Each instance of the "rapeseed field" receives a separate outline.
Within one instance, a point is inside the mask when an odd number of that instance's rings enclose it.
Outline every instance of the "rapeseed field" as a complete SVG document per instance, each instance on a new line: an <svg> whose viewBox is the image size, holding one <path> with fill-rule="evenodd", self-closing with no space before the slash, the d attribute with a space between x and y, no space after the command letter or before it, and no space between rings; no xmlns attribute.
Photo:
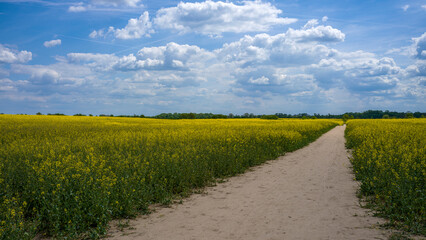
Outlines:
<svg viewBox="0 0 426 240"><path fill-rule="evenodd" d="M384 120L352 120L348 122L346 130L347 146L353 148L352 163L356 177L361 183L361 193L365 195L379 215L387 217L392 225L399 227L405 230L426 235L426 119L408 119L402 120L392 119Z"/></svg>
<svg viewBox="0 0 426 240"><path fill-rule="evenodd" d="M94 117L42 116L0 115L0 239L32 239L37 234L69 239L78 238L98 238L107 232L108 223L111 219L129 217L145 211L150 203L168 203L173 196L187 194L194 188L202 187L217 179L241 173L248 168L304 146L337 125L338 121L328 120L290 120L286 119L274 120L248 119L210 120L170 120ZM420 159L423 165L423 175L415 175L424 178L424 155ZM400 177L406 179L405 173L401 173ZM414 172L417 165L410 165ZM421 153L411 152L414 157ZM420 191L415 186L411 191ZM417 162L419 157L415 157L412 161ZM411 155L403 157L411 159ZM420 193L424 195L424 188Z"/></svg>

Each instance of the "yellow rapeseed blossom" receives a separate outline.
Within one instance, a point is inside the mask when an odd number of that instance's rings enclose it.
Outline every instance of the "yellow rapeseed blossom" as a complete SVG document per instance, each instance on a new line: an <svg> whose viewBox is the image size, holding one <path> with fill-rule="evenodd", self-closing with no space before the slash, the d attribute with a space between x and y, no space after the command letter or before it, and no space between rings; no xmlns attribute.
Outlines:
<svg viewBox="0 0 426 240"><path fill-rule="evenodd" d="M425 234L426 230L426 152L426 119L384 119L382 120L352 120L348 122L346 133L348 147L353 148L352 161L356 178L361 181L361 193L375 196L374 202L377 209L395 223L402 223L412 231Z"/></svg>
<svg viewBox="0 0 426 240"><path fill-rule="evenodd" d="M37 224L38 229L51 235L66 236L87 231L89 227L96 226L96 231L105 232L109 220L113 218L132 216L137 211L146 211L148 204L165 201L175 194L186 194L190 189L204 186L216 178L234 175L242 172L249 167L259 164L304 146L338 124L336 120L306 120L282 119L275 121L256 119L166 120L127 118L51 116L0 115L0 220L19 228L22 222L25 229L27 222Z"/></svg>

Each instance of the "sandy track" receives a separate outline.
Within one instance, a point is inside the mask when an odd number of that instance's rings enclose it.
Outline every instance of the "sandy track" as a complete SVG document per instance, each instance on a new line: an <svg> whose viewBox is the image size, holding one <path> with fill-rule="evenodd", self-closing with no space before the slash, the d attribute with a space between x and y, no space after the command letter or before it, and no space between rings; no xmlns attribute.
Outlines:
<svg viewBox="0 0 426 240"><path fill-rule="evenodd" d="M111 239L243 239L292 239L387 239L385 232L374 227L380 219L374 218L368 215L365 209L360 208L356 196L357 183L353 179L344 144L344 126L339 126L320 137L317 141L302 149L296 151L257 167L242 175L231 178L226 182L207 189L205 194L194 195L187 199L181 204L174 205L170 208L162 208L150 215L139 218L130 222L131 229L127 229L123 232L113 229L110 234Z"/></svg>

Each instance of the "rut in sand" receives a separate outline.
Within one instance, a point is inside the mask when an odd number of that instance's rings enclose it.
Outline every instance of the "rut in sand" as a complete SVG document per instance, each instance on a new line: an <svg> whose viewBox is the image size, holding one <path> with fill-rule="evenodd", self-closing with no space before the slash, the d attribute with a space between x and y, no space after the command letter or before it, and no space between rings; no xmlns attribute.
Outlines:
<svg viewBox="0 0 426 240"><path fill-rule="evenodd" d="M131 228L122 232L115 229L111 230L110 239L210 239L275 239L279 240L286 239L387 239L387 233L375 227L380 219L369 216L366 210L360 207L356 196L357 184L353 179L344 143L344 132L345 126L339 126L328 132L305 148L298 150L254 168L247 173L231 178L226 182L207 189L206 194L194 195L187 199L181 204L174 205L169 208L162 208L149 215L130 221Z"/></svg>

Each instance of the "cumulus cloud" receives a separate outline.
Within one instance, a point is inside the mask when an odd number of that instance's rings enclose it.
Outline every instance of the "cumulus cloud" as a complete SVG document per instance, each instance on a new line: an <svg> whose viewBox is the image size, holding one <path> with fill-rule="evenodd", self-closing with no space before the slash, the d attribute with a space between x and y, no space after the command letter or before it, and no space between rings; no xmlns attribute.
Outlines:
<svg viewBox="0 0 426 240"><path fill-rule="evenodd" d="M61 45L61 39L57 39L55 40L45 41L43 45L48 48L56 46Z"/></svg>
<svg viewBox="0 0 426 240"><path fill-rule="evenodd" d="M11 70L15 73L22 74L26 74L31 75L29 79L32 83L37 84L53 84L57 83L60 77L60 74L56 71L48 67L40 65L13 65Z"/></svg>
<svg viewBox="0 0 426 240"><path fill-rule="evenodd" d="M86 95L104 96L106 101L125 104L143 104L144 108L152 108L154 112L163 111L203 111L213 104L220 111L226 108L232 111L255 109L278 109L284 105L299 106L321 104L329 106L341 103L369 104L387 99L391 102L397 101L420 102L425 94L426 59L422 58L426 34L413 38L412 53L415 63L406 68L400 68L392 58L378 56L373 53L362 51L345 52L333 48L335 42L344 41L344 35L341 31L330 26L322 26L323 22L314 19L309 21L299 29L290 29L284 33L273 35L264 33L251 36L247 35L233 42L227 43L215 50L207 50L195 45L178 44L173 42L160 46L143 48L138 51L126 55L87 53L70 53L56 64L46 66L38 65L27 66L14 62L10 68L13 73L27 75L26 81L19 85L4 79L4 91L27 91L36 95L47 90L51 94L65 94L79 86ZM180 109L177 103L198 102L194 109ZM352 99L349 103L342 98ZM89 101L81 94L82 99Z"/></svg>
<svg viewBox="0 0 426 240"><path fill-rule="evenodd" d="M70 6L68 9L69 12L83 12L87 10L87 7L86 7L82 5L73 5L75 6Z"/></svg>
<svg viewBox="0 0 426 240"><path fill-rule="evenodd" d="M140 5L141 0L91 0L91 3L97 5L114 6L114 7L123 6L135 7Z"/></svg>
<svg viewBox="0 0 426 240"><path fill-rule="evenodd" d="M139 18L133 18L129 20L127 25L123 28L119 29L115 29L113 26L109 27L107 31L103 29L97 31L95 30L88 36L92 38L101 37L105 37L109 35L114 35L115 38L124 39L138 39L144 37L150 37L150 34L154 33L151 22L149 18L149 14L146 10Z"/></svg>
<svg viewBox="0 0 426 240"><path fill-rule="evenodd" d="M254 77L250 77L249 81L247 82L254 84L262 85L269 84L269 78L265 77L266 76L261 76L261 77L254 79L252 78Z"/></svg>
<svg viewBox="0 0 426 240"><path fill-rule="evenodd" d="M94 11L92 10L99 11L120 11L126 9L130 10L131 9L135 9L140 7L144 7L140 0L92 0L87 3L83 2L74 3L68 8L68 12L79 13L77 12Z"/></svg>
<svg viewBox="0 0 426 240"><path fill-rule="evenodd" d="M303 97L315 95L322 91L329 91L333 89L345 89L352 93L396 95L396 89L399 88L405 71L398 66L393 59L388 57L378 58L372 53L362 51L344 52L332 48L326 45L334 41L344 41L344 34L340 30L327 26L319 26L318 20L311 20L299 30L289 29L286 33L274 35L260 34L253 36L246 36L237 41L226 44L220 49L215 51L219 59L233 66L231 75L236 79L235 86L237 90L236 94L247 96L261 96L267 92L274 94L290 94L295 97ZM419 38L415 41L420 44L423 38ZM421 70L413 67L413 72ZM328 34L333 31L336 34Z"/></svg>
<svg viewBox="0 0 426 240"><path fill-rule="evenodd" d="M92 68L97 71L109 71L113 69L113 65L117 62L119 58L113 54L105 54L83 53L68 53L67 55L67 59L68 59L70 63L81 64L87 65L87 66Z"/></svg>
<svg viewBox="0 0 426 240"><path fill-rule="evenodd" d="M258 34L253 37L248 35L235 42L224 44L223 48L217 50L219 57L225 61L237 61L242 64L252 66L258 64L263 64L267 63L280 66L292 66L296 65L300 66L314 63L326 57L333 55L336 51L316 42L322 42L326 43L336 41L343 41L344 35L339 30L322 26L314 27L309 27L317 22L310 21L303 29L297 30L290 29L285 33L272 36L267 34ZM335 32L335 34L329 34L329 32ZM321 31L325 28L324 32Z"/></svg>
<svg viewBox="0 0 426 240"><path fill-rule="evenodd" d="M24 50L22 51L20 51L13 49L8 48L1 44L0 45L0 64L3 63L24 63L30 61L32 58L32 53Z"/></svg>
<svg viewBox="0 0 426 240"><path fill-rule="evenodd" d="M136 55L132 54L125 56L119 57L113 54L72 53L69 53L67 56L70 62L79 63L83 63L95 69L105 71L115 70L124 71L134 71L143 69L156 70L187 70L190 68L204 67L199 65L204 63L213 57L212 53L198 47L199 46L182 45L171 42L164 46L156 47L147 47L139 50Z"/></svg>
<svg viewBox="0 0 426 240"><path fill-rule="evenodd" d="M238 41L226 44L221 49L215 50L223 61L230 62L238 62L243 65L248 66L253 66L259 64L270 64L282 67L287 66L301 66L315 63L322 59L333 56L337 51L323 45L332 42L344 41L345 36L341 31L330 26L318 26L318 21L314 19L309 21L302 29L295 30L291 28L285 33L272 36L265 33L252 36L245 36Z"/></svg>
<svg viewBox="0 0 426 240"><path fill-rule="evenodd" d="M422 59L426 59L426 32L419 37L415 38L413 38L413 46L414 54L415 58Z"/></svg>
<svg viewBox="0 0 426 240"><path fill-rule="evenodd" d="M327 59L323 59L317 64L312 65L309 69L309 72L313 74L321 87L327 89L339 86L344 86L352 92L367 92L382 91L394 88L398 84L399 80L398 78L401 71L392 58L385 57L378 60L374 55L368 54L362 54L358 53L349 55L345 53L341 54L340 53L332 58Z"/></svg>
<svg viewBox="0 0 426 240"><path fill-rule="evenodd" d="M291 28L287 31L286 36L295 40L303 42L313 41L324 42L343 42L345 38L345 34L341 32L341 31L330 26L324 26L322 25L318 26L318 20L314 19L308 22L303 28L299 30L295 30Z"/></svg>
<svg viewBox="0 0 426 240"><path fill-rule="evenodd" d="M405 5L401 7L403 10L403 11L407 11L410 7L410 5L406 4L408 5Z"/></svg>
<svg viewBox="0 0 426 240"><path fill-rule="evenodd" d="M2 79L0 77L0 92L1 92L5 93L3 92L15 91L16 89L16 84L15 82L11 80L6 78Z"/></svg>
<svg viewBox="0 0 426 240"><path fill-rule="evenodd" d="M236 32L234 33L251 32L268 31L272 26L290 24L298 21L293 18L284 18L277 16L283 12L276 8L269 3L265 3L260 1L243 1L241 5L237 5L231 2L221 2L206 1L204 2L189 3L180 2L176 7L164 8L158 11L154 20L155 24L160 28L176 30L181 33L192 32L196 32L201 34L218 36L225 32Z"/></svg>
<svg viewBox="0 0 426 240"><path fill-rule="evenodd" d="M165 46L159 47L144 48L139 51L137 55L141 60L146 61L160 61L165 68L180 68L199 67L198 63L205 63L214 56L211 53L197 46L193 45L183 45L172 42Z"/></svg>

